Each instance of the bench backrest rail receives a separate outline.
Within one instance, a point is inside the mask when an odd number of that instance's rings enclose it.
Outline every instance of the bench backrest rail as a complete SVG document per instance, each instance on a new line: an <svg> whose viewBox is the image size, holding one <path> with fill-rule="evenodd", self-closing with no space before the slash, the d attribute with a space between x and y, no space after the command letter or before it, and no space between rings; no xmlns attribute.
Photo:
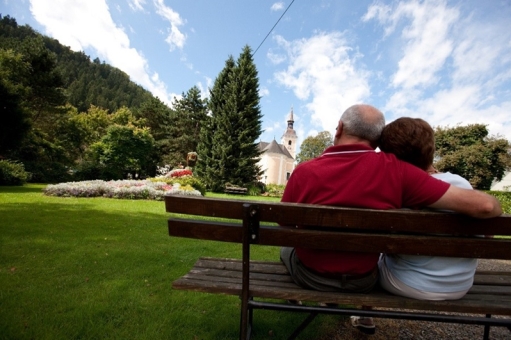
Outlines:
<svg viewBox="0 0 511 340"><path fill-rule="evenodd" d="M243 204L257 204L259 211L258 216L260 223L275 223L292 226L298 225L332 227L338 229L351 229L390 232L425 233L447 233L455 235L506 235L511 236L511 214L485 220L472 218L459 214L422 210L377 210L290 203L275 203L217 199L212 198L170 195L165 197L166 211L172 213L240 220L244 219Z"/></svg>

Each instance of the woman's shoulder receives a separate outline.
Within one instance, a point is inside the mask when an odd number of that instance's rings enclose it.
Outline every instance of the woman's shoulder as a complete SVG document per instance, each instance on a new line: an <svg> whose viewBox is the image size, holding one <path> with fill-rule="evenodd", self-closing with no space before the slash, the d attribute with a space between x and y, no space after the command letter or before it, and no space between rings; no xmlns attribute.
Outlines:
<svg viewBox="0 0 511 340"><path fill-rule="evenodd" d="M466 189L473 189L469 181L462 177L458 175L450 173L451 172L443 172L445 173L440 173L432 174L432 176L438 179L448 183L455 186Z"/></svg>

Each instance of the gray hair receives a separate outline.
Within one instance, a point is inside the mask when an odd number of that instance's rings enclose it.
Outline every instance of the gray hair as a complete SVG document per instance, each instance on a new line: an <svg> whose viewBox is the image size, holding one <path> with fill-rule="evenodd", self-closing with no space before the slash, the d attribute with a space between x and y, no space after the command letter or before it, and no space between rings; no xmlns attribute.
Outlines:
<svg viewBox="0 0 511 340"><path fill-rule="evenodd" d="M346 110L342 115L340 120L343 122L343 130L346 134L366 140L372 143L376 143L380 138L382 132L385 126L385 119L383 114L377 109L368 105L353 105ZM373 111L371 115L368 110Z"/></svg>

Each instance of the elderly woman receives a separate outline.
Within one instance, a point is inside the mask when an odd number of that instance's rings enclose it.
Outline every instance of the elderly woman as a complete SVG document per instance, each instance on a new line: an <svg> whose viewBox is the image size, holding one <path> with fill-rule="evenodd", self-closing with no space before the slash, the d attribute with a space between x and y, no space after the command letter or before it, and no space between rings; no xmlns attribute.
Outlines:
<svg viewBox="0 0 511 340"><path fill-rule="evenodd" d="M401 255L383 255L379 263L380 275L380 283L383 288L393 294L423 300L454 300L463 297L472 286L477 263L477 259L429 256ZM422 119L414 118L400 118L384 127L379 147L383 152L395 154L397 158L412 164L426 171L436 178L462 188L472 189L470 183L460 176L449 173L439 173L433 166L433 160L435 148L434 132L430 125Z"/></svg>

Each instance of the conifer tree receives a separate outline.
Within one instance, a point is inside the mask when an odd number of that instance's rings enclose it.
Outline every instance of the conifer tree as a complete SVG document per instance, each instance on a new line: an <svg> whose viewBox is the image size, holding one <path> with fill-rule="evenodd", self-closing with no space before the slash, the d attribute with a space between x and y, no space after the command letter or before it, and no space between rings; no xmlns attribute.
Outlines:
<svg viewBox="0 0 511 340"><path fill-rule="evenodd" d="M201 146L199 150L199 161L205 163L200 166L200 173L212 191L222 191L227 183L245 187L256 181L261 172L257 164L260 154L258 149L257 140L261 133L261 122L262 116L259 105L258 82L258 74L252 56L250 47L246 45L235 64L232 56L226 61L226 65L216 80L210 95L210 105L211 115L209 123L201 132Z"/></svg>
<svg viewBox="0 0 511 340"><path fill-rule="evenodd" d="M224 69L220 73L216 79L210 93L209 108L210 114L201 128L199 144L197 150L199 158L195 169L197 173L203 180L206 185L210 190L217 191L221 191L222 188L221 181L214 180L224 178L224 165L221 159L222 145L220 144L222 139L218 132L219 118L224 116L223 112L225 109L225 99L224 95L229 83L230 75L233 71L235 67L235 62L232 56L229 56L225 63Z"/></svg>
<svg viewBox="0 0 511 340"><path fill-rule="evenodd" d="M187 91L189 92L182 94L182 98L174 100L173 105L172 124L169 125L168 132L171 138L169 142L169 153L165 159L167 163L175 165L186 162L187 153L196 151L201 127L207 116L206 100L201 98L200 89L195 85Z"/></svg>

